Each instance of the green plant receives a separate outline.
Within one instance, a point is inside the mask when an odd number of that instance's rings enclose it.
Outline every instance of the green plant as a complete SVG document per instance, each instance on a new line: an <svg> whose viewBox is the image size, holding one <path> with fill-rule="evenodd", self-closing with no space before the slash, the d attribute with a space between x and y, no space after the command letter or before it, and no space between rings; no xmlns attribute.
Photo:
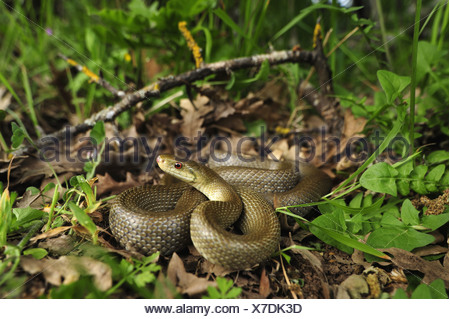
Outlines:
<svg viewBox="0 0 450 319"><path fill-rule="evenodd" d="M448 295L443 280L438 279L428 284L420 284L412 291L410 295L410 299L448 299ZM394 295L392 299L408 299L408 295L403 289L399 288Z"/></svg>
<svg viewBox="0 0 450 319"><path fill-rule="evenodd" d="M208 295L201 298L206 299L232 299L237 298L240 294L242 290L242 288L237 287L233 287L233 281L222 277L218 277L216 278L217 288L210 286L209 285L207 289Z"/></svg>
<svg viewBox="0 0 450 319"><path fill-rule="evenodd" d="M153 294L144 288L149 284L155 283L156 279L156 273L161 269L160 265L156 264L159 254L155 253L140 260L135 259L131 262L124 259L121 260L117 269L117 273L116 275L119 280L116 285L109 289L106 293L108 296L114 293L125 283L130 286L136 291L146 298L152 298Z"/></svg>

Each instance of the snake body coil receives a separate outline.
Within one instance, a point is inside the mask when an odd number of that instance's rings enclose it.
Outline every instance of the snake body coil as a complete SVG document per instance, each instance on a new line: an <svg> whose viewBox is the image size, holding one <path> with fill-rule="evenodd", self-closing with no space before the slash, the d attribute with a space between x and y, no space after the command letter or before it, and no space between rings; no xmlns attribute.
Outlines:
<svg viewBox="0 0 450 319"><path fill-rule="evenodd" d="M250 167L227 166L211 169L192 161L179 162L169 155L159 155L157 161L162 170L185 182L167 186L145 186L128 189L113 200L110 213L110 224L113 235L124 247L138 250L146 254L158 251L162 254L167 255L185 246L190 237L198 251L211 262L232 269L245 269L269 258L277 248L280 238L280 229L279 222L273 207L287 206L316 201L330 189L331 182L327 175L311 165L302 165L297 172L290 162L280 162L264 161ZM225 229L236 223L243 235L231 233ZM295 212L301 215L306 214L306 209L300 209Z"/></svg>

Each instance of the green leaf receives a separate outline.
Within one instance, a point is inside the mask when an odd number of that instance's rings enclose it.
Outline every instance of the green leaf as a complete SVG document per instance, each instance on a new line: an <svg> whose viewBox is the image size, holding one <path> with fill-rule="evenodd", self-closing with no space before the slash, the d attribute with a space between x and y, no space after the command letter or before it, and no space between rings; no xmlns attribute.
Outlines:
<svg viewBox="0 0 450 319"><path fill-rule="evenodd" d="M384 227L392 227L390 226L399 227L404 227L404 223L400 220L400 215L397 208L395 207L393 208L388 210L384 213L380 222L380 225Z"/></svg>
<svg viewBox="0 0 450 319"><path fill-rule="evenodd" d="M261 81L265 81L268 77L270 70L270 65L268 61L269 60L264 60L262 63L260 68L258 72L253 78L241 81L239 82L247 84L260 80Z"/></svg>
<svg viewBox="0 0 450 319"><path fill-rule="evenodd" d="M425 234L411 228L401 227L383 227L375 230L370 234L367 240L367 244L373 247L380 248L386 248L395 247L410 251L415 248L420 247L426 246L434 241L434 236L427 234Z"/></svg>
<svg viewBox="0 0 450 319"><path fill-rule="evenodd" d="M69 206L79 223L89 231L93 236L95 235L97 231L97 227L95 224L86 212L75 204L74 202L69 202Z"/></svg>
<svg viewBox="0 0 450 319"><path fill-rule="evenodd" d="M212 12L216 15L227 25L233 30L241 36L246 39L248 39L249 38L247 34L245 34L243 30L232 20L226 12L219 8L215 9Z"/></svg>
<svg viewBox="0 0 450 319"><path fill-rule="evenodd" d="M444 150L440 150L430 153L426 158L427 162L431 164L437 164L443 162L448 162L449 158L449 152Z"/></svg>
<svg viewBox="0 0 450 319"><path fill-rule="evenodd" d="M439 190L439 183L446 170L446 166L444 164L440 164L440 165L434 167L430 170L429 171L425 178L425 180L429 182L425 184L426 188L428 192L438 192Z"/></svg>
<svg viewBox="0 0 450 319"><path fill-rule="evenodd" d="M441 51L437 47L431 43L427 41L419 41L418 45L417 58L420 63L417 63L417 81L419 81L428 73L433 72L432 67L434 65L440 60Z"/></svg>
<svg viewBox="0 0 450 319"><path fill-rule="evenodd" d="M394 138L397 135L404 124L404 118L398 116L392 128L382 142L378 147L362 165L343 182L336 188L335 188L331 194L335 194L346 186L356 178L360 174L375 160L378 155L386 149Z"/></svg>
<svg viewBox="0 0 450 319"><path fill-rule="evenodd" d="M411 299L448 299L448 296L446 290L445 285L442 279L436 279L436 280L429 284L430 285L424 284L420 284L414 291L411 296Z"/></svg>
<svg viewBox="0 0 450 319"><path fill-rule="evenodd" d="M40 190L36 187L32 186L28 186L30 187L27 187L26 191L28 191L32 194L30 195L36 195L40 193Z"/></svg>
<svg viewBox="0 0 450 319"><path fill-rule="evenodd" d="M401 210L401 217L403 222L407 225L419 225L420 221L419 220L419 211L414 208L416 207L414 207L409 199L407 199L403 202Z"/></svg>
<svg viewBox="0 0 450 319"><path fill-rule="evenodd" d="M96 142L93 142L97 145L98 145L104 141L105 137L105 130L103 121L100 121L95 124L90 133L90 137Z"/></svg>
<svg viewBox="0 0 450 319"><path fill-rule="evenodd" d="M388 259L388 257L383 253L374 248L367 244L365 244L355 239L350 238L345 235L341 232L340 232L315 225L312 227L310 227L311 232L316 235L313 227L321 228L322 232L336 241L341 244L339 249L350 254L354 251L353 250L343 249L341 248L343 244L344 246L360 250L367 253L381 258ZM323 241L326 242L323 238L319 238Z"/></svg>
<svg viewBox="0 0 450 319"><path fill-rule="evenodd" d="M429 171L425 178L426 180L436 182L436 183L439 182L445 171L446 166L444 165L446 164L441 164L439 165L434 167L430 170Z"/></svg>
<svg viewBox="0 0 450 319"><path fill-rule="evenodd" d="M387 257L385 254L363 243L356 239L348 237L351 235L346 232L347 227L345 221L345 216L341 209L335 209L332 213L328 213L318 217L308 224L310 224L309 229L316 237L328 244L332 245L345 252L350 254L353 253L353 249L357 249L375 256L383 258ZM322 206L328 206L322 204L321 209L322 212Z"/></svg>
<svg viewBox="0 0 450 319"><path fill-rule="evenodd" d="M23 141L26 136L26 134L21 127L20 127L14 122L12 122L11 125L13 134L11 138L12 146L13 148L17 148L21 145Z"/></svg>
<svg viewBox="0 0 450 319"><path fill-rule="evenodd" d="M337 11L339 11L345 14L360 10L362 6L357 7L345 8L337 6L319 3L307 6L305 9L301 10L299 14L295 17L280 30L273 36L270 42L274 41L280 37L289 30L311 13L316 10L323 9Z"/></svg>
<svg viewBox="0 0 450 319"><path fill-rule="evenodd" d="M10 226L9 231L13 231L19 229L17 228L23 227L27 225L31 222L35 220L40 220L46 214L41 210L35 209L30 207L26 207L24 208L14 208L13 211L14 218L12 220Z"/></svg>
<svg viewBox="0 0 450 319"><path fill-rule="evenodd" d="M428 192L427 188L424 181L425 175L428 171L428 167L424 165L419 165L414 168L414 169L411 174L411 176L412 180L410 185L413 190L419 194L427 194Z"/></svg>
<svg viewBox="0 0 450 319"><path fill-rule="evenodd" d="M400 76L396 74L389 71L383 70L377 70L377 76L379 81L386 95L388 103L392 104L396 98L400 97L404 89L410 84L411 80L410 76Z"/></svg>
<svg viewBox="0 0 450 319"><path fill-rule="evenodd" d="M408 195L410 191L410 174L414 168L412 160L409 160L396 167L397 171L400 174L397 178L397 188L399 193L404 196Z"/></svg>
<svg viewBox="0 0 450 319"><path fill-rule="evenodd" d="M99 40L93 29L89 28L85 28L84 31L85 35L85 39L86 47L91 54L91 55L95 52L97 47L98 47Z"/></svg>
<svg viewBox="0 0 450 319"><path fill-rule="evenodd" d="M41 259L45 257L48 253L45 249L41 248L32 248L25 250L23 253L23 255L31 255L36 259Z"/></svg>
<svg viewBox="0 0 450 319"><path fill-rule="evenodd" d="M421 225L432 230L432 231L437 229L449 222L449 213L447 212L448 213L444 213L437 215L427 215L421 218Z"/></svg>
<svg viewBox="0 0 450 319"><path fill-rule="evenodd" d="M363 174L360 179L361 185L367 189L380 193L386 193L397 197L397 191L396 180L393 178L399 173L388 164L384 162L380 162L368 168Z"/></svg>
<svg viewBox="0 0 450 319"><path fill-rule="evenodd" d="M359 193L350 201L349 206L349 207L354 208L360 208L362 203L363 197L363 193Z"/></svg>
<svg viewBox="0 0 450 319"><path fill-rule="evenodd" d="M400 288L398 288L392 298L393 299L408 299L408 296L404 290Z"/></svg>
<svg viewBox="0 0 450 319"><path fill-rule="evenodd" d="M142 272L134 277L134 281L138 287L144 287L148 284L152 282L156 279L155 275L151 272Z"/></svg>

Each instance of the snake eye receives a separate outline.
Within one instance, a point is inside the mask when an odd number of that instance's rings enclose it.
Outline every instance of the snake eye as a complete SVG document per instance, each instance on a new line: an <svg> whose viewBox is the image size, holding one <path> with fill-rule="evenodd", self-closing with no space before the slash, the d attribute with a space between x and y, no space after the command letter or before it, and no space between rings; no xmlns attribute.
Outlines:
<svg viewBox="0 0 450 319"><path fill-rule="evenodd" d="M181 164L183 163L177 162L174 164L174 167L177 169L181 169L183 165Z"/></svg>

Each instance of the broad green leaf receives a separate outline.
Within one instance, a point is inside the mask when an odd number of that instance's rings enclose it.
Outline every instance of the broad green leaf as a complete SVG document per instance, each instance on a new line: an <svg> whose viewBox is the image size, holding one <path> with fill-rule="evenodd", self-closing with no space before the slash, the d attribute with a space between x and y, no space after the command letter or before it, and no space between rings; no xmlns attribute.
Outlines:
<svg viewBox="0 0 450 319"><path fill-rule="evenodd" d="M26 191L28 191L32 194L30 195L36 195L40 193L40 190L36 187L32 186L28 186L30 187L27 187Z"/></svg>
<svg viewBox="0 0 450 319"><path fill-rule="evenodd" d="M420 284L414 291L411 296L411 299L448 299L448 296L446 290L445 285L442 279L436 279L436 280L429 284L430 285L424 284Z"/></svg>
<svg viewBox="0 0 450 319"><path fill-rule="evenodd" d="M419 63L417 63L417 72L416 70L417 81L419 81L428 73L432 72L432 66L436 64L440 59L440 55L442 54L435 45L427 41L419 41L418 46L417 56Z"/></svg>
<svg viewBox="0 0 450 319"><path fill-rule="evenodd" d="M411 228L401 227L383 227L373 231L369 236L367 240L367 244L373 247L380 248L386 248L395 247L410 251L415 248L420 247L426 246L434 241L434 236L427 234L425 234Z"/></svg>
<svg viewBox="0 0 450 319"><path fill-rule="evenodd" d="M388 103L393 103L396 98L400 97L404 89L410 84L411 80L410 76L400 76L396 74L389 71L383 70L377 70L377 76L379 81L386 95Z"/></svg>
<svg viewBox="0 0 450 319"><path fill-rule="evenodd" d="M87 48L91 55L98 49L98 44L99 40L97 36L92 28L85 28L84 32L85 36L85 40L86 48Z"/></svg>
<svg viewBox="0 0 450 319"><path fill-rule="evenodd" d="M20 127L14 122L12 122L11 125L13 134L11 138L12 146L13 148L17 148L21 145L23 141L26 136L26 134L21 127Z"/></svg>
<svg viewBox="0 0 450 319"><path fill-rule="evenodd" d="M397 178L397 188L399 193L404 196L408 195L410 191L410 174L414 168L412 160L409 160L396 167L397 171L400 174Z"/></svg>
<svg viewBox="0 0 450 319"><path fill-rule="evenodd" d="M407 199L403 202L401 210L401 217L403 222L407 225L419 225L419 211L414 208L416 207L414 207L409 199Z"/></svg>
<svg viewBox="0 0 450 319"><path fill-rule="evenodd" d="M430 170L429 171L425 178L426 180L436 182L436 183L439 182L445 171L445 164L441 164L434 167Z"/></svg>
<svg viewBox="0 0 450 319"><path fill-rule="evenodd" d="M414 168L414 169L411 174L411 176L412 180L410 185L413 190L419 194L426 194L429 192L428 191L424 182L424 177L428 170L428 167L424 165L419 165Z"/></svg>
<svg viewBox="0 0 450 319"><path fill-rule="evenodd" d="M444 213L437 215L427 215L421 218L421 225L432 230L435 230L439 228L449 222L449 213L447 212L448 213Z"/></svg>
<svg viewBox="0 0 450 319"><path fill-rule="evenodd" d="M143 272L139 274L138 274L134 277L134 281L138 287L144 287L149 283L153 282L156 278L154 274L150 272Z"/></svg>
<svg viewBox="0 0 450 319"><path fill-rule="evenodd" d="M406 293L402 288L398 288L392 298L393 299L408 299L408 295Z"/></svg>
<svg viewBox="0 0 450 319"><path fill-rule="evenodd" d="M385 213L382 218L380 222L380 225L384 227L404 227L404 223L392 214L390 213Z"/></svg>
<svg viewBox="0 0 450 319"><path fill-rule="evenodd" d="M363 243L355 239L348 237L341 232L336 231L332 229L328 229L317 225L311 225L310 229L313 234L317 236L315 233L317 233L317 230L312 230L316 227L320 229L323 233L332 238L336 242L340 244L337 247L341 250L350 254L353 253L353 249L357 249L366 253L385 259L389 259L389 257L384 254L371 246ZM328 243L322 236L321 240ZM342 246L345 250L341 248Z"/></svg>
<svg viewBox="0 0 450 319"><path fill-rule="evenodd" d="M360 179L361 185L367 189L380 193L386 193L397 197L397 191L396 180L393 178L399 173L388 164L384 162L380 162L368 168L363 174Z"/></svg>
<svg viewBox="0 0 450 319"><path fill-rule="evenodd" d="M404 118L398 117L394 124L392 128L389 132L386 137L378 147L376 150L362 165L343 182L336 188L334 190L331 194L335 194L339 191L345 187L354 179L366 169L375 159L378 155L386 149L389 145L393 139L398 134L404 123Z"/></svg>
<svg viewBox="0 0 450 319"><path fill-rule="evenodd" d="M31 255L36 259L41 259L48 255L48 253L45 249L41 248L31 248L26 250L22 253L25 255Z"/></svg>
<svg viewBox="0 0 450 319"><path fill-rule="evenodd" d="M351 208L360 208L362 204L363 197L363 193L358 193L350 202L348 206Z"/></svg>
<svg viewBox="0 0 450 319"><path fill-rule="evenodd" d="M104 141L105 137L105 130L103 121L98 121L91 130L90 135L91 138L94 139L96 145L98 145Z"/></svg>
<svg viewBox="0 0 450 319"><path fill-rule="evenodd" d="M46 214L41 210L36 209L29 207L25 207L27 208L15 208L13 209L13 213L14 217L11 222L9 231L17 230L19 228L25 226L31 222L35 220L42 219L42 217Z"/></svg>
<svg viewBox="0 0 450 319"><path fill-rule="evenodd" d="M89 231L92 235L96 234L97 228L95 224L86 212L75 204L74 202L69 202L69 206L79 223Z"/></svg>
<svg viewBox="0 0 450 319"><path fill-rule="evenodd" d="M437 164L443 162L447 162L449 159L449 152L444 150L440 150L430 153L426 158L427 162L431 164Z"/></svg>

